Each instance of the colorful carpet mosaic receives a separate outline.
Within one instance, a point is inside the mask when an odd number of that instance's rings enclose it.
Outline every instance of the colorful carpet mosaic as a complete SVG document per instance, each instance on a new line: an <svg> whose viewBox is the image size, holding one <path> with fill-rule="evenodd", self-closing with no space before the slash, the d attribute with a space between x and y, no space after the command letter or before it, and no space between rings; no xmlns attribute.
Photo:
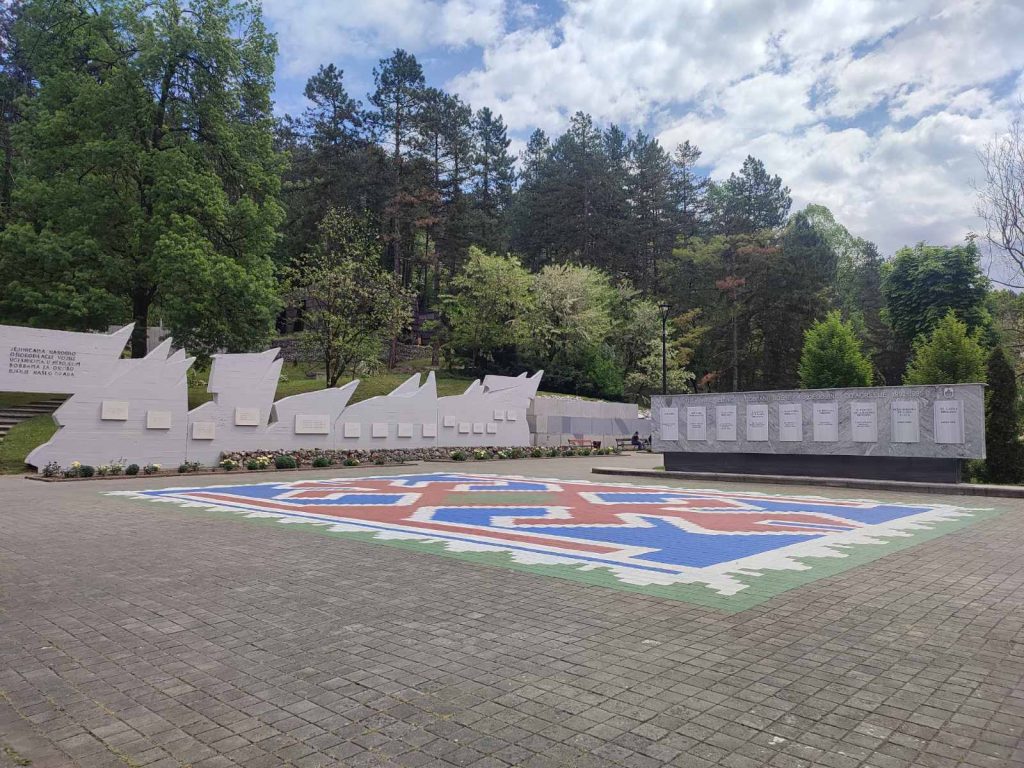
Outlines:
<svg viewBox="0 0 1024 768"><path fill-rule="evenodd" d="M460 473L406 475L164 489L117 494L295 523L309 523L326 532L400 546L734 610L746 608L783 591L838 572L974 522L989 513L943 505L889 503L821 498Z"/></svg>

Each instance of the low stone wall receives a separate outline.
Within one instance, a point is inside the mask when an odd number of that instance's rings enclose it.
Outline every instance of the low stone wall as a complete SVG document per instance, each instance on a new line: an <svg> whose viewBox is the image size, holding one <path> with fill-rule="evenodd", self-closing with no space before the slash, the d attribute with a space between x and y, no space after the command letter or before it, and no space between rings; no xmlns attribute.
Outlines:
<svg viewBox="0 0 1024 768"><path fill-rule="evenodd" d="M637 431L644 440L651 434L651 423L649 418L641 418L637 404L589 400L567 397L550 397L540 396L535 398L527 414L532 444L539 446L555 446L567 444L570 439L600 441L602 445L614 447L616 439L629 438Z"/></svg>

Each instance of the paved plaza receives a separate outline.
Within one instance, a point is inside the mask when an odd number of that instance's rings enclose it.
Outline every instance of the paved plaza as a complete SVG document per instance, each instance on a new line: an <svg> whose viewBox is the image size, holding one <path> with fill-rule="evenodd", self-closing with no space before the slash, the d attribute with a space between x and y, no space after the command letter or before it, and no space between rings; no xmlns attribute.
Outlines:
<svg viewBox="0 0 1024 768"><path fill-rule="evenodd" d="M661 457L632 456L361 468L232 477L207 476L52 484L0 477L0 766L558 766L907 767L1024 765L1024 510L1020 501L799 488L611 480L590 474L594 465L651 466Z"/></svg>

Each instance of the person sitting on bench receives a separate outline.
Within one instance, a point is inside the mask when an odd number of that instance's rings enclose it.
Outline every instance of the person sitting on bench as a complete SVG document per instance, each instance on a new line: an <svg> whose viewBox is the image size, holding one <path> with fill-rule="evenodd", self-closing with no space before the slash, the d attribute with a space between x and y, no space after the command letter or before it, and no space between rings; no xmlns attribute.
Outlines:
<svg viewBox="0 0 1024 768"><path fill-rule="evenodd" d="M632 435L631 442L632 445L635 449L640 450L642 446L642 442L639 435L638 430Z"/></svg>

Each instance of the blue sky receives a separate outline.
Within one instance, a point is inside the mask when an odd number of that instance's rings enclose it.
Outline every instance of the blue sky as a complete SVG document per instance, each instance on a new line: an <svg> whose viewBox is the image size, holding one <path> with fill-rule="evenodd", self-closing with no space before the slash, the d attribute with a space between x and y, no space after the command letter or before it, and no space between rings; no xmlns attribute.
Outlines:
<svg viewBox="0 0 1024 768"><path fill-rule="evenodd" d="M349 92L362 100L372 85L373 64L397 46L413 52L423 64L429 83L456 92L475 107L487 105L504 116L517 149L535 127L557 134L575 110L656 135L668 149L687 139L701 147L706 168L715 177L727 176L750 153L760 158L791 187L796 208L813 201L828 206L851 231L874 241L887 253L917 240L952 243L983 227L975 215L973 180L981 176L976 152L1008 126L1024 94L1024 3L1013 0L729 0L592 0L573 2L490 0L263 0L265 17L279 38L278 112L301 112L303 82L321 63L334 62L344 70Z"/></svg>

